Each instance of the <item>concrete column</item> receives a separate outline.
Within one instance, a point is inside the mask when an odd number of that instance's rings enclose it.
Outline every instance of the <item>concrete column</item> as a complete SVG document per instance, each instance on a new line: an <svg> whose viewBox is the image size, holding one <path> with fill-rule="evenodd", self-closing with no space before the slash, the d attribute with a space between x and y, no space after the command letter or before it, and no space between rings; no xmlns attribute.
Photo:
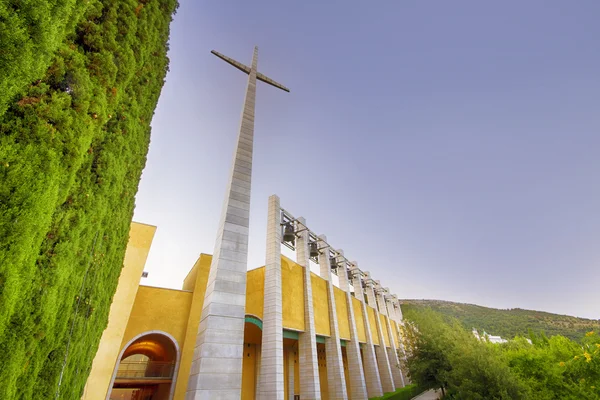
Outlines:
<svg viewBox="0 0 600 400"><path fill-rule="evenodd" d="M396 296L395 300L395 304L398 317L398 322L402 321L403 319L403 318L400 301L399 301Z"/></svg>
<svg viewBox="0 0 600 400"><path fill-rule="evenodd" d="M185 400L240 398L241 392L245 311L247 260L251 179L258 49L255 46L252 64L249 74L240 128L227 187L204 300Z"/></svg>
<svg viewBox="0 0 600 400"><path fill-rule="evenodd" d="M373 285L374 281L372 280L369 272L365 271L364 273L366 277L365 278L366 287L365 292L367 299L368 305L378 311L378 308L375 294L373 290Z"/></svg>
<svg viewBox="0 0 600 400"><path fill-rule="evenodd" d="M406 352L404 346L403 338L402 333L400 327L403 326L403 318L402 314L400 301L399 301L397 296L393 295L392 303L395 311L398 325L398 338L400 350L400 355L406 363ZM405 384L407 385L411 383L410 377L408 375L408 371L404 369L402 371L404 379Z"/></svg>
<svg viewBox="0 0 600 400"><path fill-rule="evenodd" d="M351 392L351 400L367 400L368 398L361 354L353 308L352 297L348 280L348 266L345 260L338 260L339 267L338 274L340 289L346 292L346 299L349 317L350 335L350 341L347 341L346 348L348 363L349 377ZM343 250L337 250L337 252L343 255Z"/></svg>
<svg viewBox="0 0 600 400"><path fill-rule="evenodd" d="M294 355L293 350L289 350L288 353L288 388L289 386L288 400L294 400L294 396L295 376L295 366L294 359L295 359Z"/></svg>
<svg viewBox="0 0 600 400"><path fill-rule="evenodd" d="M374 282L370 277L369 272L364 272L367 276L366 283L366 289L369 305L375 309L376 313L376 328L379 338L380 345L375 347L382 387L384 392L391 392L395 390L395 386L389 361L388 354L386 349L384 335L379 316L379 312L377 310L376 297L374 291Z"/></svg>
<svg viewBox="0 0 600 400"><path fill-rule="evenodd" d="M389 295L389 297L386 297L386 301L388 304L388 313L393 320L397 322L399 322L398 313L396 309L395 303L397 299L398 298L394 295Z"/></svg>
<svg viewBox="0 0 600 400"><path fill-rule="evenodd" d="M379 370L373 342L367 310L367 306L364 300L364 294L362 284L361 272L356 262L353 262L353 266L351 268L352 282L355 292L355 297L361 301L363 317L365 327L366 343L363 347L364 367L364 373L367 391L369 398L374 397L382 396L383 392Z"/></svg>
<svg viewBox="0 0 600 400"><path fill-rule="evenodd" d="M299 334L298 346L299 356L300 395L301 399L314 400L321 400L317 352L316 343L316 330L315 326L309 258L308 241L309 243L308 231L304 229L305 222L304 218L298 218L298 228L303 231L299 233L296 242L296 247L297 263L304 268L304 300L305 322L305 331Z"/></svg>
<svg viewBox="0 0 600 400"><path fill-rule="evenodd" d="M330 324L330 337L325 339L325 346L326 354L329 396L333 399L348 400L342 355L338 324L334 292L331 276L330 255L330 250L329 246L323 246L327 240L325 235L318 236L322 241L319 242L320 252L319 257L320 274L323 279L327 281L328 305Z"/></svg>
<svg viewBox="0 0 600 400"><path fill-rule="evenodd" d="M259 400L284 400L283 332L282 322L281 263L281 216L280 201L278 195L269 196L265 270L263 322L262 341L262 353L260 391Z"/></svg>
<svg viewBox="0 0 600 400"><path fill-rule="evenodd" d="M396 357L398 358L398 362L400 365L400 361L406 361L406 358L403 345L401 336L398 328L396 327L399 325L394 325L390 322L391 330L397 339L399 344L396 347ZM396 298L395 295L389 295L384 297L385 298L388 311L397 317L396 308L394 304ZM406 372L403 368L400 368L400 372L402 379L402 381L405 386L408 384Z"/></svg>
<svg viewBox="0 0 600 400"><path fill-rule="evenodd" d="M386 326L382 328L387 330L390 342L390 346L387 351L395 386L397 389L405 386L396 349L397 349L394 339L396 337L395 328L393 330L391 321L389 318L388 307L388 303L385 298L387 290L378 286L376 295L379 303L381 312L384 316L386 321Z"/></svg>

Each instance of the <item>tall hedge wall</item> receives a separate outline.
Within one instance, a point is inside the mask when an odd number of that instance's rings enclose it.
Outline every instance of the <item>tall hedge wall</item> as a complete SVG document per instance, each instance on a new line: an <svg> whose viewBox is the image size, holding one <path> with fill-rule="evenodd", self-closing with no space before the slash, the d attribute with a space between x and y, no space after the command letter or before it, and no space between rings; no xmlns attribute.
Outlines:
<svg viewBox="0 0 600 400"><path fill-rule="evenodd" d="M84 1L8 1L14 5L9 15L20 12L19 4L38 4L43 12L57 11L63 19L39 17L45 24L40 33L54 35L43 43L17 29L15 38L0 40L34 49L36 43L45 49L38 62L46 65L10 75L13 83L0 82L0 92L9 97L3 114L0 95L0 361L0 399L55 398L58 389L61 399L80 399L103 330L122 265L136 194L150 139L150 124L168 67L167 44L170 23L177 6L177 0L90 0ZM7 64L1 51L0 62L15 67L28 63L28 55L10 57ZM0 26L5 19L4 10L0 10ZM2 92L3 85L15 93ZM42 69L41 76L35 76L36 69ZM19 25L20 17L12 19Z"/></svg>

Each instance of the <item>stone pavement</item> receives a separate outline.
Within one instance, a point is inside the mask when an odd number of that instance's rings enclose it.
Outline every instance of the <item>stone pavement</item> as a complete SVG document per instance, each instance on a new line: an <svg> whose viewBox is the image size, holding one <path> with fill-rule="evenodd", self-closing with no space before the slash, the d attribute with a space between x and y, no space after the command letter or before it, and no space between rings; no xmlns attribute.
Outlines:
<svg viewBox="0 0 600 400"><path fill-rule="evenodd" d="M437 400L441 398L442 394L440 390L429 390L413 398L412 400Z"/></svg>

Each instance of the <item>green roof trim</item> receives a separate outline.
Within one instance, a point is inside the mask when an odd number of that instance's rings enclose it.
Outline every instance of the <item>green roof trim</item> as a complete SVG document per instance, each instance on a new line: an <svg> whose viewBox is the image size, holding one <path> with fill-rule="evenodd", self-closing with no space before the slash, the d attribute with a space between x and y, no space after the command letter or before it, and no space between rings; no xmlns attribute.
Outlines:
<svg viewBox="0 0 600 400"><path fill-rule="evenodd" d="M283 329L283 338L291 339L295 339L298 340L299 338L299 333L296 331L294 331Z"/></svg>
<svg viewBox="0 0 600 400"><path fill-rule="evenodd" d="M245 317L245 322L251 323L257 326L262 330L263 329L263 325L262 321L258 318L253 316L247 315Z"/></svg>

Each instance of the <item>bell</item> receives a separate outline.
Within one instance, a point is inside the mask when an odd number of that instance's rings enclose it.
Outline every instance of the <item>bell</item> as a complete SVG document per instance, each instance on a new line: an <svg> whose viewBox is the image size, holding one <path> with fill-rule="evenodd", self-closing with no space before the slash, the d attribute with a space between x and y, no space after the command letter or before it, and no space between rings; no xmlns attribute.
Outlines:
<svg viewBox="0 0 600 400"><path fill-rule="evenodd" d="M310 242L309 245L309 250L310 258L314 258L318 257L319 253L316 242Z"/></svg>
<svg viewBox="0 0 600 400"><path fill-rule="evenodd" d="M332 270L336 270L338 267L338 265L336 257L330 257L330 266Z"/></svg>
<svg viewBox="0 0 600 400"><path fill-rule="evenodd" d="M294 231L294 229L293 224L289 223L285 225L283 237L283 241L286 242L290 242L293 244L295 243L295 239L296 237Z"/></svg>

